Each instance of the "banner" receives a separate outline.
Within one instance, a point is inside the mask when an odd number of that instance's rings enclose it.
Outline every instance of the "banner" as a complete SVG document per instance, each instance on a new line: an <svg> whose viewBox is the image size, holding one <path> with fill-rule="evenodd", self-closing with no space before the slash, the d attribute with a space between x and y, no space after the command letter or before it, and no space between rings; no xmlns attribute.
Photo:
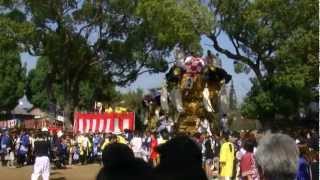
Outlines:
<svg viewBox="0 0 320 180"><path fill-rule="evenodd" d="M80 113L78 112L74 114L74 126L73 130L76 134L76 132L87 133L91 131L92 132L100 132L105 133L117 131L122 131L126 129L134 130L135 118L134 112L129 112L117 113L113 112L109 113Z"/></svg>
<svg viewBox="0 0 320 180"><path fill-rule="evenodd" d="M15 119L10 120L0 121L0 128L14 128L17 124L17 120Z"/></svg>

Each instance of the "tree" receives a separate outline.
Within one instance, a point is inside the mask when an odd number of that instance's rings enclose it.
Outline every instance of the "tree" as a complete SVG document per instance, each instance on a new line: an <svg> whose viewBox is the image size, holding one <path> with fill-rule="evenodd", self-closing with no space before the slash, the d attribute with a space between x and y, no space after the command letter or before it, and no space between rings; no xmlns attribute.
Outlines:
<svg viewBox="0 0 320 180"><path fill-rule="evenodd" d="M236 110L237 108L237 98L236 93L234 88L233 79L231 82L229 93L229 108L232 112L232 110Z"/></svg>
<svg viewBox="0 0 320 180"><path fill-rule="evenodd" d="M65 103L63 92L63 82L56 82L51 85L52 89L51 88L52 94L51 99L49 99L48 84L48 60L44 57L40 57L37 62L36 68L30 71L27 80L27 84L26 93L28 98L31 102L35 106L45 110L49 109L50 103L55 104L57 106L63 107ZM111 102L115 99L118 99L120 95L115 88L115 84L110 81L106 76L103 76L102 72L92 68L89 74L91 80L82 81L79 86L79 94L76 106L79 110L87 111L91 111L95 102L93 101Z"/></svg>
<svg viewBox="0 0 320 180"><path fill-rule="evenodd" d="M199 51L200 34L211 31L212 23L212 17L209 13L208 9L195 0L178 1L170 0L159 1L155 0L111 0L107 1L99 0L78 1L74 0L51 0L47 1L29 0L23 0L18 2L23 8L22 12L30 18L29 22L33 27L33 32L28 39L23 41L24 47L31 54L39 56L45 56L48 60L47 86L49 99L55 99L53 92L53 84L63 81L62 88L67 127L70 125L70 116L79 100L79 87L82 82L93 80L88 78L89 69L95 67L102 68L103 74L116 84L123 86L134 81L138 75L147 72L151 73L164 72L168 66L167 59L170 55L171 50L177 45L190 51ZM5 12L18 11L14 1L12 6L6 5Z"/></svg>
<svg viewBox="0 0 320 180"><path fill-rule="evenodd" d="M317 4L315 0L298 0L294 1L286 0L257 0L253 1L241 0L237 1L229 0L211 0L209 6L217 18L216 21L217 26L209 36L213 43L214 48L218 51L234 61L236 71L240 73L253 71L256 76L252 81L253 86L247 97L242 108L242 112L249 117L264 119L273 119L277 113L287 117L298 112L298 109L304 106L313 100L314 94L311 89L317 85L319 75L317 67L318 62L317 58L318 44L318 21L317 17L318 13ZM233 46L233 50L223 48L217 39L221 33L225 33L229 39Z"/></svg>
<svg viewBox="0 0 320 180"><path fill-rule="evenodd" d="M41 57L37 60L37 63L36 68L31 70L28 74L27 79L26 94L28 99L35 107L39 107L41 109L47 110L49 106L49 102L53 99L48 99L48 93L46 87L46 78L48 69L48 62L45 58Z"/></svg>
<svg viewBox="0 0 320 180"><path fill-rule="evenodd" d="M141 129L144 120L143 115L144 117L144 109L143 104L144 96L143 90L138 88L138 89L134 91L130 91L121 95L121 101L124 103L120 104L125 107L130 111L136 112L135 113L135 125L136 129Z"/></svg>
<svg viewBox="0 0 320 180"><path fill-rule="evenodd" d="M0 75L0 112L9 112L18 104L18 100L24 95L25 80L26 72L26 68L21 64L19 52L19 47L16 39L20 38L23 33L22 30L26 30L24 24L20 24L22 17L17 12L12 12L4 15L0 13ZM12 30L13 27L18 29L18 35L13 36Z"/></svg>
<svg viewBox="0 0 320 180"><path fill-rule="evenodd" d="M9 112L18 104L18 100L24 95L25 77L26 72L25 67L23 67L20 61L20 57L18 52L16 50L12 49L5 52L2 50L5 50L1 48L0 53L0 100L1 98L0 105L0 111L4 111ZM0 47L2 47L1 44Z"/></svg>

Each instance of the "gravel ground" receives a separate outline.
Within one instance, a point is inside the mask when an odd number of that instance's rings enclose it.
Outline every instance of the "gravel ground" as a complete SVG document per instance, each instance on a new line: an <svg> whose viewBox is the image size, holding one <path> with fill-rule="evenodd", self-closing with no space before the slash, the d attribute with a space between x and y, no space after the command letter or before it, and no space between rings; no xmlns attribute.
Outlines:
<svg viewBox="0 0 320 180"><path fill-rule="evenodd" d="M97 164L88 164L90 165L79 166L81 165L76 165L69 167L66 169L52 169L51 171L50 180L95 180L95 178L101 166ZM26 167L18 168L14 168L0 167L0 179L5 180L30 180L33 166L24 166Z"/></svg>

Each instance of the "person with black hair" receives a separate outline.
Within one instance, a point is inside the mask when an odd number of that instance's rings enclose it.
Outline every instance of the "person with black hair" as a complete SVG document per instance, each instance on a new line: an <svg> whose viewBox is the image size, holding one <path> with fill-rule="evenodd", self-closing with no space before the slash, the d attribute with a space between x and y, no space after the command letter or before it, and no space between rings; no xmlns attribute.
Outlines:
<svg viewBox="0 0 320 180"><path fill-rule="evenodd" d="M17 167L19 168L23 166L26 160L27 155L28 151L29 143L30 145L29 137L28 133L24 130L21 130L20 135L17 141L18 142L17 149Z"/></svg>
<svg viewBox="0 0 320 180"><path fill-rule="evenodd" d="M243 147L246 152L245 153L241 158L240 163L240 175L243 180L258 180L259 178L258 171L255 162L254 156L253 154L255 143L253 140L249 139L248 139L244 141L244 143Z"/></svg>
<svg viewBox="0 0 320 180"><path fill-rule="evenodd" d="M9 134L9 131L7 130L5 130L3 135L1 136L0 137L0 151L2 166L6 166L7 164L6 156L8 156L11 149L12 140Z"/></svg>
<svg viewBox="0 0 320 180"><path fill-rule="evenodd" d="M43 127L42 131L37 133L34 142L34 148L35 162L33 172L31 176L31 180L38 180L38 179L40 175L42 176L42 180L49 180L50 172L50 162L49 158L50 146L50 141L48 135L48 129L44 128Z"/></svg>
<svg viewBox="0 0 320 180"><path fill-rule="evenodd" d="M227 114L223 114L220 122L221 126L222 133L228 133L229 131L228 123L228 119Z"/></svg>
<svg viewBox="0 0 320 180"><path fill-rule="evenodd" d="M163 179L170 180L207 180L207 177L202 167L202 155L200 150L193 140L186 136L177 136L166 143L162 145L160 145L157 149L160 155L160 164L155 168L152 179L157 180L165 180Z"/></svg>
<svg viewBox="0 0 320 180"><path fill-rule="evenodd" d="M157 135L154 131L153 133L151 133L150 151L150 160L152 163L154 167L158 165L158 161L159 159L158 157L159 155L157 151L158 144Z"/></svg>
<svg viewBox="0 0 320 180"><path fill-rule="evenodd" d="M308 154L307 156L309 150L307 144L306 144L302 142L299 145L298 143L299 153L298 166L297 171L296 180L310 180L312 179L311 172L311 167L309 162L310 158L308 158Z"/></svg>
<svg viewBox="0 0 320 180"><path fill-rule="evenodd" d="M212 177L212 173L211 166L213 165L214 151L214 142L211 136L207 134L202 144L203 163L205 165L203 165L205 169L206 173L208 177L208 178Z"/></svg>
<svg viewBox="0 0 320 180"><path fill-rule="evenodd" d="M151 174L152 170L150 166L141 159L135 158L133 152L127 145L118 143L112 143L105 148L102 155L103 166L100 170L95 180L145 180L150 179Z"/></svg>
<svg viewBox="0 0 320 180"><path fill-rule="evenodd" d="M232 178L234 176L234 172L235 154L235 148L233 144L229 140L229 133L227 132L223 132L223 140L224 142L221 147L219 160L220 162L220 176L225 179L223 180L228 180Z"/></svg>

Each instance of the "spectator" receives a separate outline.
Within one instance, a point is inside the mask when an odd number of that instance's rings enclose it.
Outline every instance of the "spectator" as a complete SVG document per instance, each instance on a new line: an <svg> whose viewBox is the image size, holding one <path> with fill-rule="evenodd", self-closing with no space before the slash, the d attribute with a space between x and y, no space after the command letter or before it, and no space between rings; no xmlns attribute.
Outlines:
<svg viewBox="0 0 320 180"><path fill-rule="evenodd" d="M154 167L157 166L158 162L158 154L157 150L158 144L157 140L156 133L152 133L151 136L150 151L150 159L153 164Z"/></svg>
<svg viewBox="0 0 320 180"><path fill-rule="evenodd" d="M265 180L294 180L296 175L297 166L298 158L298 150L294 139L293 139L287 135L281 134L280 133L274 134L269 133L260 139L258 146L255 156L256 164L258 168L260 177Z"/></svg>
<svg viewBox="0 0 320 180"><path fill-rule="evenodd" d="M131 140L130 145L133 151L136 158L141 158L143 157L142 152L142 139L139 133L138 132L134 132L134 136Z"/></svg>
<svg viewBox="0 0 320 180"><path fill-rule="evenodd" d="M254 144L256 143L252 140L248 139L249 140L245 140L244 143L243 147L245 151L244 155L241 157L240 164L240 175L242 180L259 180L258 171L256 167L253 153L254 149Z"/></svg>
<svg viewBox="0 0 320 180"><path fill-rule="evenodd" d="M298 145L299 149L299 154L300 152L298 163L297 175L296 180L311 180L311 169L310 165L309 160L307 157L308 146L305 144L300 144Z"/></svg>
<svg viewBox="0 0 320 180"><path fill-rule="evenodd" d="M201 152L195 142L186 136L181 136L174 138L162 145L157 148L160 155L160 164L155 168L154 175L153 179L158 180L164 180L162 179L171 180L207 180L206 175L202 167L202 157Z"/></svg>
<svg viewBox="0 0 320 180"><path fill-rule="evenodd" d="M127 145L118 143L112 143L105 148L102 155L103 163L103 168L99 172L96 179L99 180L139 180L150 179L151 171L151 167L146 164L143 160L134 158L134 155L131 149Z"/></svg>

